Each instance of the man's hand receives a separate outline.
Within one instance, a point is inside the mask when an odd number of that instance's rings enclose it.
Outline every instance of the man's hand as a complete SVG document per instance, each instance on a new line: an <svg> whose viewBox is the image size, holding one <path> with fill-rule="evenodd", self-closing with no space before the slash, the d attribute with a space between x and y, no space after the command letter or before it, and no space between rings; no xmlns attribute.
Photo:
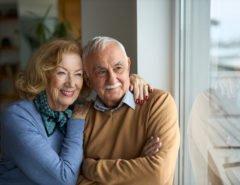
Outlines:
<svg viewBox="0 0 240 185"><path fill-rule="evenodd" d="M162 143L160 141L159 137L154 138L152 135L149 140L146 143L140 155L140 157L143 157L155 155L157 153L158 153L162 145Z"/></svg>
<svg viewBox="0 0 240 185"><path fill-rule="evenodd" d="M90 107L90 104L92 103L88 102L87 103L81 104L76 104L74 107L73 113L72 116L73 119L85 119L87 114Z"/></svg>

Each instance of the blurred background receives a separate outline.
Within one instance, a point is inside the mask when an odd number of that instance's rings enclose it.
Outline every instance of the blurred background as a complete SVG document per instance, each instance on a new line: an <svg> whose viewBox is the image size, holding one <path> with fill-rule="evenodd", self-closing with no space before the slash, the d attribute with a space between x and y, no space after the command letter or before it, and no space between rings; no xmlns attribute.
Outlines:
<svg viewBox="0 0 240 185"><path fill-rule="evenodd" d="M50 0L37 1L25 0L1 0L0 3L0 102L0 111L11 102L17 100L18 98L14 90L14 81L17 71L24 70L33 52L42 44L48 40L58 37L67 38L73 38L77 40L81 43L81 12L80 1Z"/></svg>

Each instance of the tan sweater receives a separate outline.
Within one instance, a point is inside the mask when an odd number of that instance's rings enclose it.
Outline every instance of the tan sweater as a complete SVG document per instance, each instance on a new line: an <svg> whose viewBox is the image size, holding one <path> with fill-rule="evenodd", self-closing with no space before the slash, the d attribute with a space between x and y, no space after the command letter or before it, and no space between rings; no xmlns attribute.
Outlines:
<svg viewBox="0 0 240 185"><path fill-rule="evenodd" d="M80 175L77 184L82 185L96 184L107 185L171 185L173 181L174 170L178 153L180 140L176 106L171 95L163 91L155 89L150 96L148 101L145 101L143 105L136 104L135 111L125 104L115 112L107 111L103 112L97 111L92 106L87 116L86 120L84 140L84 154L85 158L91 158L86 160L83 166L82 175ZM162 144L160 151L157 155L146 157L139 157L140 154L146 142L151 136L160 137Z"/></svg>

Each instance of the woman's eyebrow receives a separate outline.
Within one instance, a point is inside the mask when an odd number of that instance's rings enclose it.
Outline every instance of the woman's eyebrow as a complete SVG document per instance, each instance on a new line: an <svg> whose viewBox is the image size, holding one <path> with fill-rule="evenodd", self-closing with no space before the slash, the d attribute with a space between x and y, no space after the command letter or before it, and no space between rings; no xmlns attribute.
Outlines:
<svg viewBox="0 0 240 185"><path fill-rule="evenodd" d="M62 66L57 66L56 70L57 69L60 68L66 71L67 71L69 70ZM82 71L83 69L81 66L80 68L75 70L74 72Z"/></svg>

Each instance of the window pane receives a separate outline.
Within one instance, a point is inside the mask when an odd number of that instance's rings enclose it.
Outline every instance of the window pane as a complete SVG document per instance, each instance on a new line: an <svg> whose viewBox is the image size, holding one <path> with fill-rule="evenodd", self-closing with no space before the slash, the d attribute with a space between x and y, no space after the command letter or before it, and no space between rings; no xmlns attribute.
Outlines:
<svg viewBox="0 0 240 185"><path fill-rule="evenodd" d="M209 50L210 66L210 84L208 88L200 92L195 99L191 109L188 124L188 141L191 161L196 184L214 184L218 185L225 184L240 184L240 139L239 135L240 131L240 48L240 0L211 0L210 7L210 13L209 38L210 46Z"/></svg>

